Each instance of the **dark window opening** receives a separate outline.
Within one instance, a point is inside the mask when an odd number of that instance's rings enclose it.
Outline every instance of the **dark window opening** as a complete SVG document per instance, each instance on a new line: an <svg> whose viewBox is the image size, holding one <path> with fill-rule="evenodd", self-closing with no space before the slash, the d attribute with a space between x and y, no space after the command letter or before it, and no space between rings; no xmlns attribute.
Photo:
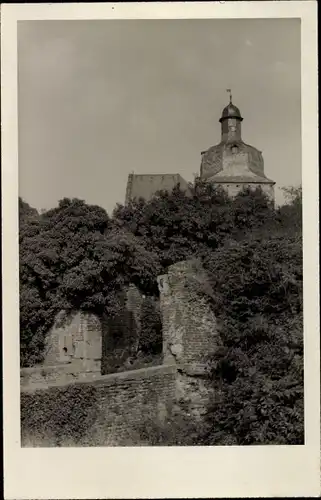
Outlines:
<svg viewBox="0 0 321 500"><path fill-rule="evenodd" d="M66 355L67 352L67 348L65 347L64 346L63 350Z"/></svg>

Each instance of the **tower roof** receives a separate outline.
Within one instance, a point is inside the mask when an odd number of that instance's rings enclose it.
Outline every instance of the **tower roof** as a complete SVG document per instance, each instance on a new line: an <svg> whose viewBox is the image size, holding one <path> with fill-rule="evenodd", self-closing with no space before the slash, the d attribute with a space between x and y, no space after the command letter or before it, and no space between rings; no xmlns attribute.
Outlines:
<svg viewBox="0 0 321 500"><path fill-rule="evenodd" d="M221 122L226 119L231 118L236 118L242 121L243 119L240 112L239 108L236 106L231 102L223 109L221 117L219 121Z"/></svg>

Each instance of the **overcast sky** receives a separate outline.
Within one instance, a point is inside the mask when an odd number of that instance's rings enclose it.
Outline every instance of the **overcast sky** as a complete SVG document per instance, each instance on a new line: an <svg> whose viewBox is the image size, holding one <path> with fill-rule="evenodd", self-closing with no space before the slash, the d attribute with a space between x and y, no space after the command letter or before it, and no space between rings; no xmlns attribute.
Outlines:
<svg viewBox="0 0 321 500"><path fill-rule="evenodd" d="M281 186L298 185L301 181L300 21L295 19L247 20L214 20L69 21L23 21L18 24L18 82L20 195L30 204L39 209L52 208L62 197L76 197L101 206L111 212L117 202L124 202L128 173L179 173L187 180L193 180L193 174L199 172L200 152L220 141L220 113L229 100L225 88L232 88L234 103L239 107L244 118L242 125L243 140L263 151L266 175L277 182L276 201L282 202Z"/></svg>

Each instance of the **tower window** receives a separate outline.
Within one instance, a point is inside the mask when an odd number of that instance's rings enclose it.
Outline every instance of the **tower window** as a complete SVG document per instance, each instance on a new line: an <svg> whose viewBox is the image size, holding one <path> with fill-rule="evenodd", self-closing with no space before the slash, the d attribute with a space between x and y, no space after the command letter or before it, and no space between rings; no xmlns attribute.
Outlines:
<svg viewBox="0 0 321 500"><path fill-rule="evenodd" d="M233 145L231 149L232 149L232 153L234 154L238 153L238 147L235 145Z"/></svg>

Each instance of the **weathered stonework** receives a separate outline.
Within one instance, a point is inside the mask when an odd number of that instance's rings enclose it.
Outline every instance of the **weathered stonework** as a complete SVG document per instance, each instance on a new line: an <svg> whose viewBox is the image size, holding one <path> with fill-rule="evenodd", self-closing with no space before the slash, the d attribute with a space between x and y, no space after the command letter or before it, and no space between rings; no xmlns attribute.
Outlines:
<svg viewBox="0 0 321 500"><path fill-rule="evenodd" d="M271 202L274 202L274 182L265 175L264 168L264 163L262 152L254 147L247 144L242 140L241 129L241 123L243 119L238 108L231 103L224 108L220 119L221 125L221 141L216 145L211 147L202 153L200 172L200 177L216 186L220 186L228 192L229 196L234 197L244 188L257 189L259 186L267 196Z"/></svg>
<svg viewBox="0 0 321 500"><path fill-rule="evenodd" d="M84 371L84 366L82 362L76 362L58 365L38 366L26 368L22 368L20 371L20 382L21 390L24 391L43 389L53 386L63 385L76 382L89 381L101 378L101 372L99 368L100 364L95 366L90 370Z"/></svg>
<svg viewBox="0 0 321 500"><path fill-rule="evenodd" d="M102 334L100 321L95 315L82 312L75 312L67 315L63 310L57 317L53 327L46 337L46 342L44 362L44 366L55 366L59 365L70 364L74 366L76 371L100 371Z"/></svg>
<svg viewBox="0 0 321 500"><path fill-rule="evenodd" d="M209 300L212 291L206 274L200 263L196 259L177 263L169 267L167 275L160 276L158 280L160 295L160 304L163 323L163 359L165 364L175 364L177 368L176 387L176 412L179 406L195 417L200 417L204 414L207 404L212 396L212 392L210 382L207 376L207 358L220 345L220 338L217 330L215 317L210 307Z"/></svg>
<svg viewBox="0 0 321 500"><path fill-rule="evenodd" d="M23 446L106 445L143 444L139 430L150 422L161 425L167 417L182 414L201 420L213 393L207 370L207 356L213 352L220 343L215 318L209 303L212 290L205 271L196 259L171 265L167 274L158 278L163 334L163 364L155 367L102 376L100 369L101 343L103 329L97 318L83 313L78 313L59 323L58 319L48 338L45 365L38 367L21 369L21 380L22 402L21 411ZM125 308L135 319L135 324L141 327L141 308L144 299L135 287L129 287L125 295ZM76 417L72 429L68 428L69 414L62 419L65 404ZM37 404L36 428L31 409ZM85 430L81 428L85 420Z"/></svg>
<svg viewBox="0 0 321 500"><path fill-rule="evenodd" d="M160 304L162 316L163 334L163 358L165 364L175 363L179 365L202 363L208 354L214 349L219 340L215 317L209 305L211 290L205 271L197 260L190 260L177 263L169 267L167 274L159 277L158 282L160 293Z"/></svg>
<svg viewBox="0 0 321 500"><path fill-rule="evenodd" d="M42 365L21 369L21 387L45 387L52 384L72 382L76 380L90 380L98 378L101 374L114 373L122 365L135 347L134 343L139 336L141 325L141 311L144 298L136 286L130 284L123 292L123 311L112 321L108 318L104 320L90 313L79 311L68 313L62 311L57 315L54 325L46 336L44 360ZM119 345L115 345L112 341L113 336L117 337ZM114 335L115 329L117 329L117 335ZM117 358L117 352L121 353Z"/></svg>
<svg viewBox="0 0 321 500"><path fill-rule="evenodd" d="M128 177L126 192L125 205L140 198L142 198L147 201L151 200L159 191L166 191L171 192L178 184L180 188L188 194L189 190L188 183L178 174L135 174L131 173Z"/></svg>
<svg viewBox="0 0 321 500"><path fill-rule="evenodd" d="M159 366L102 376L95 380L87 379L83 381L79 380L73 384L67 383L60 383L52 384L45 389L41 388L25 389L22 393L21 416L21 434L22 446L43 446L47 447L66 446L127 446L148 444L141 435L141 431L150 422L161 425L170 413L172 402L175 398L175 386L176 370L174 366ZM67 404L74 420L73 426L65 415ZM35 407L38 415L34 416L33 411ZM80 392L76 392L79 386Z"/></svg>
<svg viewBox="0 0 321 500"><path fill-rule="evenodd" d="M257 183L246 183L228 182L228 181L221 184L221 185L231 198L233 198L239 194L242 189L247 189L254 190L260 188L267 197L270 202L274 203L275 193L274 189L274 185L270 184L262 183L263 184ZM220 183L216 182L217 187Z"/></svg>

